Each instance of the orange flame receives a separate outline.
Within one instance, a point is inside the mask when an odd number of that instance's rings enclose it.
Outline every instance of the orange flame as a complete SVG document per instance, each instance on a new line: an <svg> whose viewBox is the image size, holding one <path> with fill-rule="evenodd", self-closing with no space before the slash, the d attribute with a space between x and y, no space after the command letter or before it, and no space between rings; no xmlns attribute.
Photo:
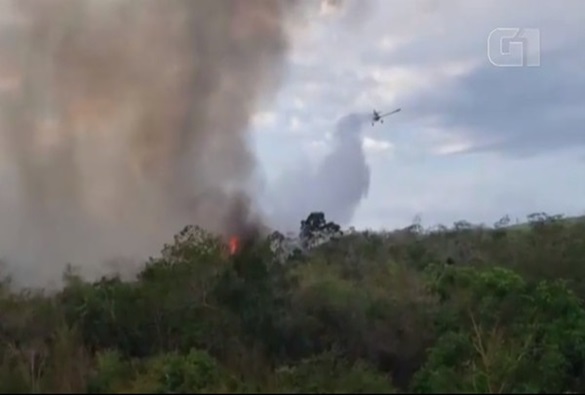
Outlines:
<svg viewBox="0 0 585 395"><path fill-rule="evenodd" d="M229 240L229 252L231 256L235 255L238 251L240 246L240 241L239 237L235 236L231 236Z"/></svg>

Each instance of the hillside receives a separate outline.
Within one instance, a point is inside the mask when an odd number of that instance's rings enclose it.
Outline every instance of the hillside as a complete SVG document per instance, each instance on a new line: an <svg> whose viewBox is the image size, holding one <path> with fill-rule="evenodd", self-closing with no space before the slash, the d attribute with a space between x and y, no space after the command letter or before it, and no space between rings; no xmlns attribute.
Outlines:
<svg viewBox="0 0 585 395"><path fill-rule="evenodd" d="M0 392L147 392L170 393L203 392L417 392L585 392L585 222L541 215L531 217L522 229L499 222L495 227L476 227L464 222L427 231L418 224L395 232L344 232L318 215L304 220L298 249L275 248L284 243L282 235L256 240L230 255L224 242L196 227L187 227L148 264L133 283L107 277L96 283L83 282L71 268L65 273L66 287L56 295L11 290L7 281L0 294Z"/></svg>

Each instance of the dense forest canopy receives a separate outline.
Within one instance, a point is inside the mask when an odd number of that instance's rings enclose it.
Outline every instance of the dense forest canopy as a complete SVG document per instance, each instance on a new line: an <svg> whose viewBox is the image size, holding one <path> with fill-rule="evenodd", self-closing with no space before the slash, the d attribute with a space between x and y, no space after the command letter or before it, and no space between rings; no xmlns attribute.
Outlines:
<svg viewBox="0 0 585 395"><path fill-rule="evenodd" d="M150 259L134 281L109 276L91 284L76 275L74 266L65 271L66 286L57 293L14 290L6 279L0 299L0 392L146 392L169 393L206 392L369 392L382 393L405 392L580 392L585 390L585 280L585 221L541 214L531 215L527 224L511 226L506 218L489 227L460 222L448 227L425 229L419 223L395 232L343 230L320 213L312 213L301 223L297 239L278 234L253 238L231 253L225 239L193 226L184 228L157 256Z"/></svg>

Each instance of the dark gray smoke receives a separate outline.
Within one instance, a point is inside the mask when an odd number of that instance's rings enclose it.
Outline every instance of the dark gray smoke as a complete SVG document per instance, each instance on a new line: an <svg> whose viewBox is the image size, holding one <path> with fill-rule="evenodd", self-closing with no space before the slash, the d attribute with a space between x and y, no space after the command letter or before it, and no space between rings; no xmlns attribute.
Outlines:
<svg viewBox="0 0 585 395"><path fill-rule="evenodd" d="M369 115L363 114L350 114L340 119L337 124L333 139L332 149L314 171L307 165L299 167L284 174L274 188L269 193L271 206L270 213L266 215L274 226L284 231L298 231L300 220L305 218L311 211L321 211L325 213L327 218L343 226L349 224L360 202L368 193L370 182L370 170L367 164L362 142L362 127L370 121Z"/></svg>
<svg viewBox="0 0 585 395"><path fill-rule="evenodd" d="M213 232L228 234L252 212L246 198L255 163L245 137L252 112L277 89L287 48L286 21L294 2L270 0L4 0L0 6L0 128L3 164L0 210L0 251L19 283L42 286L48 281L58 281L66 262L83 267L85 275L98 275L107 270L99 264L116 256L140 259L158 252L163 243L186 224L197 224Z"/></svg>

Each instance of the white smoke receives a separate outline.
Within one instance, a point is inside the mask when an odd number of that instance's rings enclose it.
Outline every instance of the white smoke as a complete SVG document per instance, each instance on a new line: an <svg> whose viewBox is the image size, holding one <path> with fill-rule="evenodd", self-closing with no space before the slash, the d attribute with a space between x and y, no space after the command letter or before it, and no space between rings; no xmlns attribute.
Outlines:
<svg viewBox="0 0 585 395"><path fill-rule="evenodd" d="M370 184L370 171L363 148L362 129L370 120L369 114L350 114L341 118L337 123L333 139L332 149L324 158L315 169L305 162L299 163L297 167L285 171L267 192L264 198L267 209L266 217L271 226L285 232L291 232L298 231L300 222L311 212L318 211L324 212L327 218L343 226L349 224L362 199L367 196Z"/></svg>

